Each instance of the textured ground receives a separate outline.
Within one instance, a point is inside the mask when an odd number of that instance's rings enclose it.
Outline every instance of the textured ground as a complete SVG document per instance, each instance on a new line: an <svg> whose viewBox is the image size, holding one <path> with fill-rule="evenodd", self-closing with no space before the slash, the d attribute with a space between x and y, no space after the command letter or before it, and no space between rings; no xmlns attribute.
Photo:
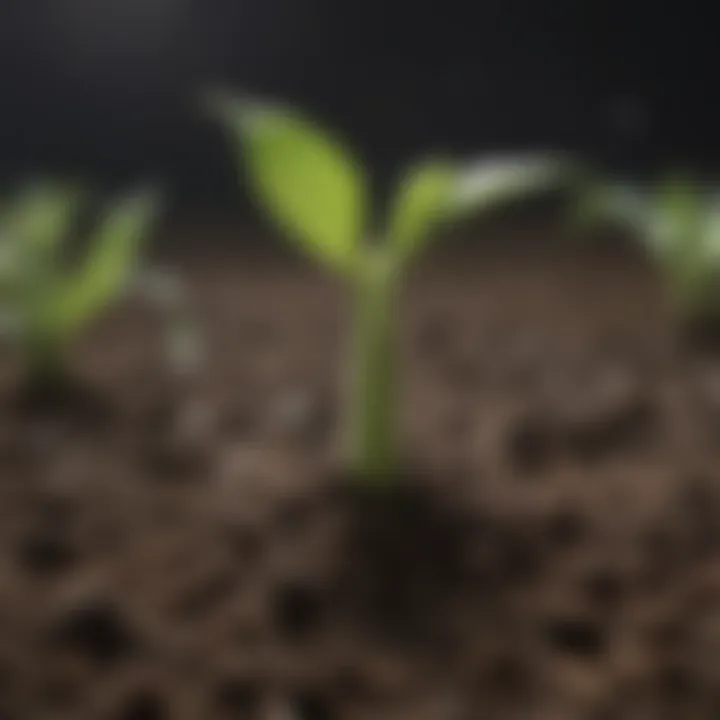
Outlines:
<svg viewBox="0 0 720 720"><path fill-rule="evenodd" d="M403 428L408 468L397 490L378 495L354 489L336 468L345 301L339 287L295 263L208 254L181 262L206 320L212 355L205 377L191 387L178 386L163 365L153 318L130 306L107 320L79 352L76 366L88 392L51 410L19 404L9 368L4 370L0 400L0 719L7 720L586 720L718 718L720 708L720 363L678 337L649 268L621 255L508 249L440 256L414 273L402 302Z"/></svg>

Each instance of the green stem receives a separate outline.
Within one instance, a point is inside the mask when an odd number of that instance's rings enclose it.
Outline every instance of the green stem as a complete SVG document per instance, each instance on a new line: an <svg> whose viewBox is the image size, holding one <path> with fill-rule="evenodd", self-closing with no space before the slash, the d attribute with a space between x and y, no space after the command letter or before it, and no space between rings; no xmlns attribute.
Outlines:
<svg viewBox="0 0 720 720"><path fill-rule="evenodd" d="M395 374L394 280L391 264L381 251L368 253L357 278L355 302L355 345L352 360L354 364L351 381L350 416L350 460L352 469L364 479L385 483L390 479L396 459L396 410L397 406Z"/></svg>

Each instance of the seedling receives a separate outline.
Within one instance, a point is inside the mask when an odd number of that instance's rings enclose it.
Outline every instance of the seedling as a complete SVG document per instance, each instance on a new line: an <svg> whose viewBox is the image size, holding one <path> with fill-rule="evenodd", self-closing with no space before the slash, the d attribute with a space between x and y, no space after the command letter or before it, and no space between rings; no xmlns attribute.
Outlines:
<svg viewBox="0 0 720 720"><path fill-rule="evenodd" d="M491 209L535 191L551 188L562 176L560 165L554 158L529 158L463 167L446 159L431 159L409 168L404 174L382 232L376 242L367 242L369 210L368 191L363 168L339 141L292 108L249 101L213 99L213 111L219 113L227 125L258 200L286 234L310 256L347 281L353 294L355 312L350 403L346 437L350 471L364 478L388 479L397 468L396 406L397 379L394 313L400 279L411 259L417 255L433 229L481 208Z"/></svg>
<svg viewBox="0 0 720 720"><path fill-rule="evenodd" d="M608 185L594 189L584 196L581 215L585 223L608 220L632 232L642 241L647 252L662 273L674 310L682 320L691 321L713 317L720 320L720 197L708 188L694 184L685 178L674 177L653 189L621 185Z"/></svg>
<svg viewBox="0 0 720 720"><path fill-rule="evenodd" d="M18 354L32 386L58 384L65 378L67 353L82 332L124 294L134 289L155 287L159 281L157 275L140 275L140 250L151 230L158 213L158 201L153 193L141 192L119 200L106 209L88 243L84 257L74 267L68 260L68 245L81 209L83 196L74 188L45 183L27 188L8 204L0 222L0 303L3 337ZM187 326L176 319L180 305L176 290L171 309L167 300L159 308L172 323L168 324L171 350L182 340L180 330L187 335Z"/></svg>

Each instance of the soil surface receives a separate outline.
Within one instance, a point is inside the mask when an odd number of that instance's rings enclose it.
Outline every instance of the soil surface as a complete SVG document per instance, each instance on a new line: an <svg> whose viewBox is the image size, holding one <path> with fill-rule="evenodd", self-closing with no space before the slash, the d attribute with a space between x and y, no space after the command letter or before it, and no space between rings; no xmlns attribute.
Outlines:
<svg viewBox="0 0 720 720"><path fill-rule="evenodd" d="M641 260L613 252L508 248L484 252L452 251L427 260L409 278L401 309L403 448L408 463L394 487L361 486L338 468L341 374L347 303L341 288L301 263L229 254L196 254L180 262L205 322L211 357L203 377L191 382L175 379L163 359L153 316L128 305L104 320L73 358L79 385L60 398L22 395L10 364L4 365L0 398L0 719L5 720L686 720L720 717L720 356L676 331L653 273Z"/></svg>

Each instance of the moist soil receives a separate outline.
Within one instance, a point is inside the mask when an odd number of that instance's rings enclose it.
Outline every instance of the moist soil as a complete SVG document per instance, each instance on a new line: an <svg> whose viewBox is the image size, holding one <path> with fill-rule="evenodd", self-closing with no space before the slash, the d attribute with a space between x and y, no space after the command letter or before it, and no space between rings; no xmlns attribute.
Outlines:
<svg viewBox="0 0 720 720"><path fill-rule="evenodd" d="M164 360L155 319L140 307L126 305L104 320L72 358L77 380L59 394L24 391L9 361L4 364L0 393L0 718L6 720L520 720L717 719L720 713L720 361L709 331L689 335L672 320L654 273L641 259L613 250L522 247L516 243L482 252L456 248L428 257L408 279L399 317L404 465L393 482L355 479L340 464L343 356L348 306L341 287L296 260L226 252L181 253L176 264L190 283L207 335L211 359L200 378L176 379Z"/></svg>

